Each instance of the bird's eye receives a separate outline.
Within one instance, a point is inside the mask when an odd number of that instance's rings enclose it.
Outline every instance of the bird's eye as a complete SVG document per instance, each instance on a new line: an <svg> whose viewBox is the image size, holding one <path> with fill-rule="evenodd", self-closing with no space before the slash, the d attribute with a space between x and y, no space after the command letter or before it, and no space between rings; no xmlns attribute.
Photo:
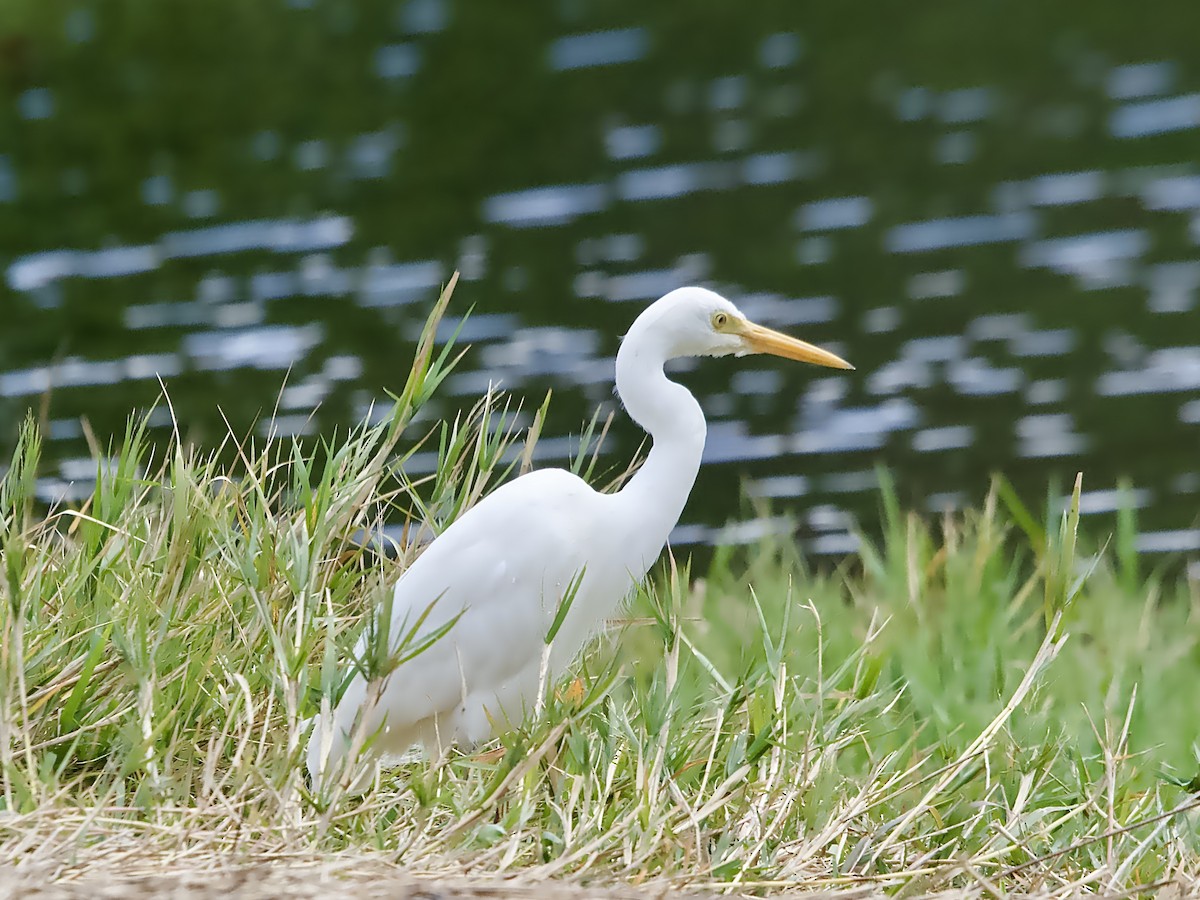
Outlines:
<svg viewBox="0 0 1200 900"><path fill-rule="evenodd" d="M713 315L712 320L713 326L718 329L724 328L728 324L729 318L728 314L722 312L718 312Z"/></svg>

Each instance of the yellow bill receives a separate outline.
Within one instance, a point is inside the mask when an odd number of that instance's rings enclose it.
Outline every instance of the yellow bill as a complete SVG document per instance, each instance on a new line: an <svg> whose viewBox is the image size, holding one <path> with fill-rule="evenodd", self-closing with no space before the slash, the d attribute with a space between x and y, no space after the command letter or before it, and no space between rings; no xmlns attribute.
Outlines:
<svg viewBox="0 0 1200 900"><path fill-rule="evenodd" d="M754 323L746 322L741 330L741 334L750 352L769 354L789 359L837 369L852 370L853 366L835 354L803 341Z"/></svg>

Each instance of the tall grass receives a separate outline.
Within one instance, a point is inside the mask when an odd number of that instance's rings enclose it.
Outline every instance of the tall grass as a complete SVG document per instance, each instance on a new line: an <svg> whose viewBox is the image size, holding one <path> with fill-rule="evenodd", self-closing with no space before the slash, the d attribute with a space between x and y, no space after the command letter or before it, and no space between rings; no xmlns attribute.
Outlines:
<svg viewBox="0 0 1200 900"><path fill-rule="evenodd" d="M547 692L542 714L483 750L412 762L382 774L363 798L311 793L301 767L305 720L337 696L356 636L419 542L381 556L363 541L387 519L437 531L528 459L539 427L520 437L496 397L485 398L466 419L423 432L412 421L456 360L432 339L450 290L431 315L407 384L386 419L306 452L287 440L236 444L236 468L174 442L157 447L138 421L98 469L94 494L78 508L34 512L39 434L28 424L0 489L0 772L0 865L56 859L60 872L108 871L134 856L190 861L371 855L419 870L714 885L747 890L868 884L916 893L954 887L966 893L1113 891L1200 878L1197 789L1200 785L1200 593L1182 577L1140 573L1125 521L1110 553L1078 533L1078 506L1035 518L999 480L979 510L933 522L901 511L885 476L883 534L836 572L815 573L787 540L719 551L703 574L671 557L566 682ZM406 455L435 444L442 460L435 476L416 483L403 475Z"/></svg>

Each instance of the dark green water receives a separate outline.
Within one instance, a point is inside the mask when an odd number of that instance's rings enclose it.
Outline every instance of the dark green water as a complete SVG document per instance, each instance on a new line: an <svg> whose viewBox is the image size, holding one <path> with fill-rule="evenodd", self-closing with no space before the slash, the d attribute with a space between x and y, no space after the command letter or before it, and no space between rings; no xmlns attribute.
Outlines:
<svg viewBox="0 0 1200 900"><path fill-rule="evenodd" d="M714 526L749 515L736 497L739 485L800 517L802 537L815 553L844 553L849 516L869 526L877 514L875 466L889 466L906 500L933 509L979 502L993 471L1004 471L1033 503L1083 469L1086 510L1106 529L1120 478L1132 483L1146 551L1200 552L1200 13L1193 2L1010 4L937 3L876 8L562 2L535 9L429 0L383 2L26 3L0 13L0 445L7 452L26 407L43 409L52 440L43 496L77 496L92 477L82 419L103 441L156 396L161 375L189 438L214 443L225 433L218 407L242 434L270 415L286 377L277 424L285 431L325 431L363 417L371 402L400 385L416 331L440 285L456 267L465 274L454 304L474 348L437 409L447 415L494 381L534 402L556 389L543 462L561 461L595 406L612 407L611 360L619 335L645 304L677 284L696 282L719 288L757 318L842 352L859 370L838 376L770 360L708 361L680 370L710 414L709 458L677 539L716 540ZM608 447L614 465L634 451L641 437L623 420Z"/></svg>

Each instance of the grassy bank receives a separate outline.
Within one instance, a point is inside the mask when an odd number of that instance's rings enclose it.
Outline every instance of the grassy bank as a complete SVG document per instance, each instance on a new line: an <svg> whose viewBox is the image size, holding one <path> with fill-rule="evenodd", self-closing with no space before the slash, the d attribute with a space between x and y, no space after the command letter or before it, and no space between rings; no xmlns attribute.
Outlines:
<svg viewBox="0 0 1200 900"><path fill-rule="evenodd" d="M364 798L310 795L300 765L306 720L337 687L362 620L415 549L384 558L362 547L362 532L404 517L441 527L523 462L538 431L513 435L495 398L468 419L429 431L412 420L453 362L448 350L434 351L431 323L406 388L386 420L305 454L283 440L241 444L233 470L177 444L155 446L138 424L99 466L95 494L80 509L34 511L38 438L30 424L0 490L0 581L1 863L40 866L60 877L169 865L195 870L232 858L329 865L369 855L371 873L393 861L417 871L728 886L749 890L868 885L917 892L956 887L970 893L1108 891L1199 876L1200 591L1181 577L1143 571L1131 550L1130 523L1101 552L1076 533L1077 514L1040 524L998 483L978 510L934 523L905 513L885 496L883 536L834 573L814 574L786 540L718 553L706 572L669 560L611 633L590 649L572 681L551 692L543 715L481 753L413 763L383 775ZM443 457L437 477L413 484L402 475L405 454L433 446Z"/></svg>

